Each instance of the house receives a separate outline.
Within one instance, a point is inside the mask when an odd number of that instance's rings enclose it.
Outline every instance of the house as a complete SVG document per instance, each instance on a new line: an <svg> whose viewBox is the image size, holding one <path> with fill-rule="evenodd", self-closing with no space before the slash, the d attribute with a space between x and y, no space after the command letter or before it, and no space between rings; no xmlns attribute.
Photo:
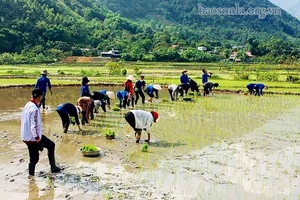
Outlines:
<svg viewBox="0 0 300 200"><path fill-rule="evenodd" d="M207 51L207 47L203 46L199 46L197 49L200 51Z"/></svg>
<svg viewBox="0 0 300 200"><path fill-rule="evenodd" d="M121 54L120 51L116 50L111 50L107 52L102 52L100 53L102 58L121 58Z"/></svg>
<svg viewBox="0 0 300 200"><path fill-rule="evenodd" d="M232 52L232 53L229 57L229 61L240 62L241 62L241 58L238 58L237 56L237 52L236 51ZM254 54L253 56L250 51L246 51L245 53L245 57L247 57L243 59L249 58L248 59L254 58Z"/></svg>
<svg viewBox="0 0 300 200"><path fill-rule="evenodd" d="M250 51L246 51L245 53L247 57L252 58L254 58L254 54L253 56Z"/></svg>

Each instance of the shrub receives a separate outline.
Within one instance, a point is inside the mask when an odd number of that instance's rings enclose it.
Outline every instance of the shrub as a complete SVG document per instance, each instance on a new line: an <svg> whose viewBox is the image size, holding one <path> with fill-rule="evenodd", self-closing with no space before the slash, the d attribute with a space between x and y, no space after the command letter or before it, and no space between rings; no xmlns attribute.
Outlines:
<svg viewBox="0 0 300 200"><path fill-rule="evenodd" d="M58 70L57 69L58 75L65 75L65 72L62 70Z"/></svg>
<svg viewBox="0 0 300 200"><path fill-rule="evenodd" d="M249 80L250 74L251 76L251 72L246 70L244 69L246 68L236 68L234 71L233 77L235 78L233 79L240 80Z"/></svg>
<svg viewBox="0 0 300 200"><path fill-rule="evenodd" d="M126 76L127 72L127 69L123 68L121 71L121 75Z"/></svg>
<svg viewBox="0 0 300 200"><path fill-rule="evenodd" d="M258 72L257 70L256 75L256 79L259 81L278 81L279 79L279 75L278 73L274 71L272 72L273 71L263 72Z"/></svg>
<svg viewBox="0 0 300 200"><path fill-rule="evenodd" d="M109 62L104 66L107 67L109 70L109 75L113 76L114 75L120 75L121 73L121 67L119 63L117 62Z"/></svg>
<svg viewBox="0 0 300 200"><path fill-rule="evenodd" d="M142 71L141 71L139 66L134 66L134 70L135 74L139 76L140 75L142 74Z"/></svg>

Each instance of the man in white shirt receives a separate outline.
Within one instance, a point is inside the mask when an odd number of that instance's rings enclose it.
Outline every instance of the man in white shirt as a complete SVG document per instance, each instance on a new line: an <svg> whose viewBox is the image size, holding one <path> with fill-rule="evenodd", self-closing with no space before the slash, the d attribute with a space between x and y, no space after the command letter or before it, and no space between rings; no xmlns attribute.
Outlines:
<svg viewBox="0 0 300 200"><path fill-rule="evenodd" d="M139 143L142 131L143 130L145 130L147 132L148 138L147 140L144 140L149 143L150 141L150 137L151 127L152 123L157 121L158 117L158 113L156 111L146 112L148 111L138 110L131 110L125 114L125 119L134 130L135 131L136 143Z"/></svg>
<svg viewBox="0 0 300 200"><path fill-rule="evenodd" d="M62 170L56 166L55 161L55 143L42 134L42 123L40 110L38 106L43 97L43 93L41 89L34 89L32 92L32 99L27 103L23 109L21 117L21 138L23 142L27 145L29 153L30 160L28 168L29 170L29 177L34 176L35 171L35 167L39 160L39 151L43 151L43 147L48 148L48 155L49 163L51 167L51 172L59 172Z"/></svg>

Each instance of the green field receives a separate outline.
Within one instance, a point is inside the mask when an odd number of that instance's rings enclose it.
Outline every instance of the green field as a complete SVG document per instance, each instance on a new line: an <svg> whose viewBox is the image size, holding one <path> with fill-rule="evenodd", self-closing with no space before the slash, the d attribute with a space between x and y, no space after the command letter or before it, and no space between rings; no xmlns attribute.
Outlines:
<svg viewBox="0 0 300 200"><path fill-rule="evenodd" d="M300 78L300 65L276 65L254 64L232 63L194 63L142 62L120 62L120 68L127 70L127 74L133 74L138 79L134 69L138 68L145 77L146 83L158 83L163 85L174 84L179 84L179 78L182 69L189 69L188 75L200 84L201 82L202 69L205 68L212 71L213 75L210 81L220 83L218 90L230 90L237 91L239 90L246 91L245 86L250 82L262 82L269 85L269 92L280 93L300 93ZM23 85L33 85L42 70L47 69L49 73L49 77L53 85L72 85L76 84L80 85L82 75L85 75L89 77L91 85L98 84L122 84L125 80L126 75L109 76L109 69L105 66L106 62L100 62L96 63L55 63L51 65L41 64L12 66L14 65L0 65L0 86ZM291 76L296 79L292 82L287 81L287 76ZM247 79L237 77L237 75L242 76L247 76Z"/></svg>

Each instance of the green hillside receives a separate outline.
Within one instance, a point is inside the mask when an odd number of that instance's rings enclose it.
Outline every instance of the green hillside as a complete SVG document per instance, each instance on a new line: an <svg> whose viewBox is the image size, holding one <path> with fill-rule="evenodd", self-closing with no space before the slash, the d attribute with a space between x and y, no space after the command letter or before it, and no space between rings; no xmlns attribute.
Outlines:
<svg viewBox="0 0 300 200"><path fill-rule="evenodd" d="M211 62L227 58L231 52L231 46L236 45L241 46L239 54L242 59L245 51L250 51L259 57L259 60L282 62L287 59L296 61L299 57L300 31L300 22L282 10L280 15L266 15L264 19L259 19L257 15L252 16L222 15L199 15L198 3L205 8L234 7L235 3L228 0L213 0L209 1L197 0L160 0L65 0L1 0L0 6L4 12L0 12L0 63L15 63L48 62L70 55L99 55L99 51L109 50L113 48L121 51L124 60L169 61L190 61ZM266 0L240 0L238 5L244 8L266 7L275 7ZM197 46L206 46L209 52L218 49L213 53L197 51ZM173 45L177 45L177 48L169 48ZM84 52L83 49L91 49Z"/></svg>

